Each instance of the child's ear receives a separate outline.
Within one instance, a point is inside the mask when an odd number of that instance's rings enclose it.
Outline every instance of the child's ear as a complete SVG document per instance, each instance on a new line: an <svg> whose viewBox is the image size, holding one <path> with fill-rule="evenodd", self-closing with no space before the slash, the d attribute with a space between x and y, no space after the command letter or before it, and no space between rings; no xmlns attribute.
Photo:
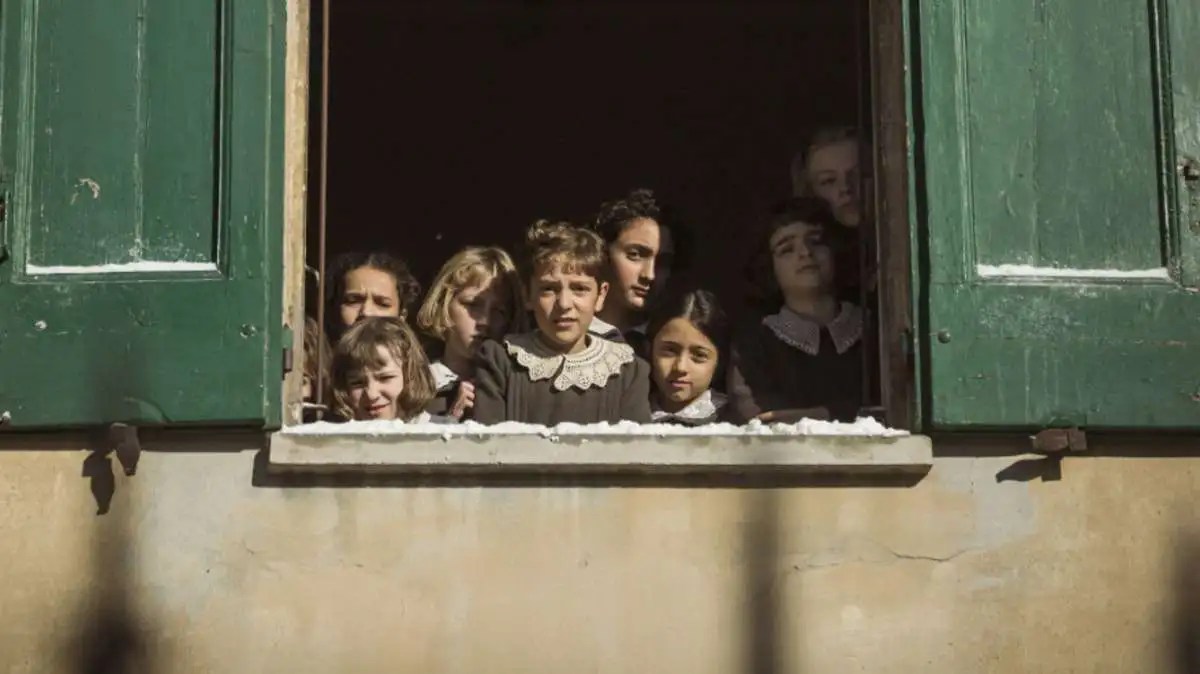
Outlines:
<svg viewBox="0 0 1200 674"><path fill-rule="evenodd" d="M603 281L599 283L598 290L598 298L595 307L595 312L599 312L603 310L604 305L609 289L609 283Z"/></svg>

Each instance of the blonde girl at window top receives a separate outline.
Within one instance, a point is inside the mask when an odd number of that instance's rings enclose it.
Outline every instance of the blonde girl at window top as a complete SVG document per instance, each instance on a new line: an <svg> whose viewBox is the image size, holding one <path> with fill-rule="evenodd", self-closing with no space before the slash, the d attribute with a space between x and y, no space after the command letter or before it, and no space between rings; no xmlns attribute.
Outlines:
<svg viewBox="0 0 1200 674"><path fill-rule="evenodd" d="M522 291L519 276L509 255L499 247L469 247L454 255L439 270L416 317L417 328L434 341L430 353L434 358L429 366L437 393L427 408L430 413L460 419L468 415L474 404L474 381L475 358L482 343L488 339L499 339L509 332L523 330Z"/></svg>
<svg viewBox="0 0 1200 674"><path fill-rule="evenodd" d="M838 247L836 265L838 272L837 284L841 298L857 302L861 301L862 271L860 232L866 218L863 178L861 167L862 146L856 128L848 126L821 128L813 134L805 148L794 157L791 168L792 188L794 197L817 197L828 205L834 220L828 232L830 237L843 240L846 244ZM874 277L873 265L867 265L869 276ZM868 285L869 290L874 284L872 280Z"/></svg>

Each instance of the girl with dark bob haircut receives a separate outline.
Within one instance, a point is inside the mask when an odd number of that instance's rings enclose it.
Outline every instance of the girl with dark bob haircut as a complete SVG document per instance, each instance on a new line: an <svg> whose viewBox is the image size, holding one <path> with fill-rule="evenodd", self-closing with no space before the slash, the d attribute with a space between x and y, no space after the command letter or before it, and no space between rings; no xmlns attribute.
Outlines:
<svg viewBox="0 0 1200 674"><path fill-rule="evenodd" d="M733 342L727 390L738 418L743 421L794 422L807 417L853 421L863 402L862 380L864 315L859 305L839 299L835 281L837 246L844 245L834 233L836 225L826 202L814 196L790 200L775 210L759 238L760 246L748 270L766 315L741 327Z"/></svg>
<svg viewBox="0 0 1200 674"><path fill-rule="evenodd" d="M727 420L726 396L712 389L714 385L720 386L730 333L730 323L714 294L705 290L694 289L669 295L655 310L649 323L651 377L654 385L651 402L652 420L656 422L695 425Z"/></svg>

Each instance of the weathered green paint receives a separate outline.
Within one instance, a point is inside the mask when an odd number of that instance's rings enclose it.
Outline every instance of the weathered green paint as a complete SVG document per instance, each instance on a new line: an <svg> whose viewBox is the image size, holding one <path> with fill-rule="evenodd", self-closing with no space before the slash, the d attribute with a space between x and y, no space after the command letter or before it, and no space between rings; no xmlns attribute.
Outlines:
<svg viewBox="0 0 1200 674"><path fill-rule="evenodd" d="M278 423L280 366L282 113L284 21L282 0L258 0L182 3L159 0L122 0L91 8L60 0L25 0L2 5L0 173L8 202L6 236L13 255L0 266L0 411L10 411L14 427L81 425L122 420L143 423ZM192 269L144 269L119 273L94 266L145 262L187 262Z"/></svg>
<svg viewBox="0 0 1200 674"><path fill-rule="evenodd" d="M920 5L920 57L924 224L929 267L923 271L926 422L937 428L1078 425L1097 427L1200 427L1200 292L1196 292L1197 185L1183 180L1176 163L1200 150L1200 126L1196 113L1200 83L1200 12L1191 0L1132 3L1108 0L1083 5L1032 0L928 0ZM1020 265L1080 271L1071 278L989 277L980 273L979 265ZM1125 279L1109 270L1134 271L1169 269L1170 279Z"/></svg>

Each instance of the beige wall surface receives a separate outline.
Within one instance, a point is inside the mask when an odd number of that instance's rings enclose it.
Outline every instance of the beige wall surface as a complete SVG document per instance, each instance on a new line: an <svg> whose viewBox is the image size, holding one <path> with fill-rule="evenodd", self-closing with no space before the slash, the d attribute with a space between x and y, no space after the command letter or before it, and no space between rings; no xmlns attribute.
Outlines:
<svg viewBox="0 0 1200 674"><path fill-rule="evenodd" d="M0 622L0 672L76 672L121 660L138 672L983 672L1172 672L1199 616L1185 610L1195 588L1189 528L1197 522L1200 460L1150 440L1055 463L940 443L933 471L914 483L871 477L842 483L705 478L451 480L333 477L284 480L266 477L254 437L210 435L148 442L135 476L124 476L117 462L88 452L84 440L5 438L0 447Z"/></svg>

